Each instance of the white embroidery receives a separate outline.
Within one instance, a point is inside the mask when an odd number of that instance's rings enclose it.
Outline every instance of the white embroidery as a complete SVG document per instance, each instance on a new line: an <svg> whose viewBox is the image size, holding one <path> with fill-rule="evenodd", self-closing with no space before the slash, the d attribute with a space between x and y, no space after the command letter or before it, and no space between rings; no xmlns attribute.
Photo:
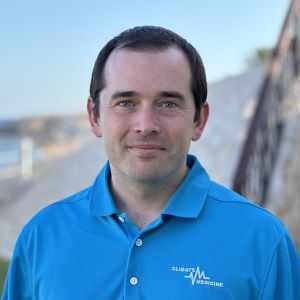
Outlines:
<svg viewBox="0 0 300 300"><path fill-rule="evenodd" d="M189 275L185 275L184 278L190 279L192 285L198 284L203 285L207 285L211 286L220 287L222 288L224 285L224 283L222 282L211 280L211 278L205 275L205 271L200 269L200 267L198 266L196 267L172 267L172 271L176 272L180 272L189 273Z"/></svg>

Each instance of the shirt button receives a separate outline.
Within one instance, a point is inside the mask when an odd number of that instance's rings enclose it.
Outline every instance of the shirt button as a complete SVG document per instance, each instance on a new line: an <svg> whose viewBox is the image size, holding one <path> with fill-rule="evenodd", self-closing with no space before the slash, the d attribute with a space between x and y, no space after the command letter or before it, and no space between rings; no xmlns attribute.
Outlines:
<svg viewBox="0 0 300 300"><path fill-rule="evenodd" d="M138 245L138 247L142 246L143 242L141 239L137 239L135 243L137 247Z"/></svg>
<svg viewBox="0 0 300 300"><path fill-rule="evenodd" d="M130 282L132 285L136 285L138 282L137 278L136 277L132 277L130 278Z"/></svg>
<svg viewBox="0 0 300 300"><path fill-rule="evenodd" d="M118 217L121 222L124 223L125 221L123 217L120 216Z"/></svg>

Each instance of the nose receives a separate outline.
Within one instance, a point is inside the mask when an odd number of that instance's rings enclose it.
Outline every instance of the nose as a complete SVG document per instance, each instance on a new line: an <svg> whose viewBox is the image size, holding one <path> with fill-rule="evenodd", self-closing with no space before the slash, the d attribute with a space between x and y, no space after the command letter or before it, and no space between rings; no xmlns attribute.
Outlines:
<svg viewBox="0 0 300 300"><path fill-rule="evenodd" d="M133 131L138 134L143 135L158 134L160 131L160 125L159 116L152 107L141 107L135 114L133 122Z"/></svg>

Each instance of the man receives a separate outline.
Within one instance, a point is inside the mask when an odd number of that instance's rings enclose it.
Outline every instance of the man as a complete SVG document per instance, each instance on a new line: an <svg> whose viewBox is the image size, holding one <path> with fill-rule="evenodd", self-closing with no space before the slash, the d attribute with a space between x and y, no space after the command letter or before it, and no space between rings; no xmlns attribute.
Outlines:
<svg viewBox="0 0 300 300"><path fill-rule="evenodd" d="M114 38L101 50L94 67L87 106L92 130L97 137L103 138L109 162L105 165L92 186L41 211L24 228L17 242L4 289L3 299L156 299L300 299L300 262L294 246L283 224L273 215L236 194L212 181L195 157L188 155L190 143L200 138L208 117L207 90L204 67L197 51L185 40L171 31L157 27L145 26L131 29Z"/></svg>

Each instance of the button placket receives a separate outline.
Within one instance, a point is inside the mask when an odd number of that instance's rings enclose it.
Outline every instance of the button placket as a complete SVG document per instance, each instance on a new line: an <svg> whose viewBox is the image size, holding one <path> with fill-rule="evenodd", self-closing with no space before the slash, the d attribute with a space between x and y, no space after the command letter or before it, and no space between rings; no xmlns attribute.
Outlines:
<svg viewBox="0 0 300 300"><path fill-rule="evenodd" d="M145 230L132 230L132 236L131 234L132 239L130 245L128 256L127 266L125 278L125 288L126 286L125 295L125 299L137 299L141 289L143 288L143 261L144 253L143 248L146 244L145 239L147 238L145 234ZM130 220L127 220L128 224L131 225ZM149 231L151 230L146 230Z"/></svg>
<svg viewBox="0 0 300 300"><path fill-rule="evenodd" d="M142 239L138 239L135 241L135 245L138 247L142 246L143 243Z"/></svg>
<svg viewBox="0 0 300 300"><path fill-rule="evenodd" d="M134 276L130 278L130 284L132 285L136 285L138 283L138 279Z"/></svg>

